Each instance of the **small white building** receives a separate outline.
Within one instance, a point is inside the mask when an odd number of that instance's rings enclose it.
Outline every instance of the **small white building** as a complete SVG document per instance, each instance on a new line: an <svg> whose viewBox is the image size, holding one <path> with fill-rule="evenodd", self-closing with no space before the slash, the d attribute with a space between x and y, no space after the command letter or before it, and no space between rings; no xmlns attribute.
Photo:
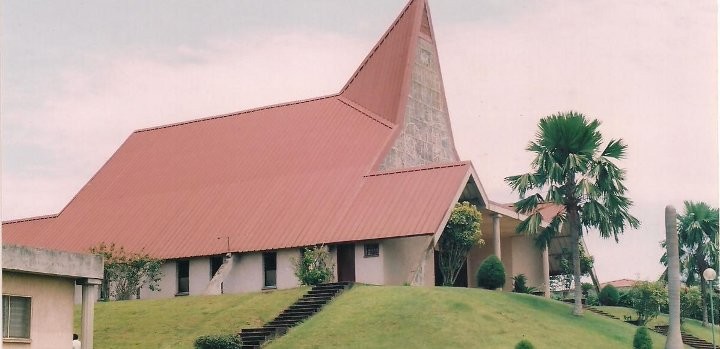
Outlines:
<svg viewBox="0 0 720 349"><path fill-rule="evenodd" d="M40 349L71 348L72 344L73 330L74 298L75 286L80 284L82 295L82 331L80 335L85 349L91 349L93 345L93 331L94 305L97 298L97 286L101 283L103 276L103 261L101 256L57 251L3 244L2 252L3 348Z"/></svg>

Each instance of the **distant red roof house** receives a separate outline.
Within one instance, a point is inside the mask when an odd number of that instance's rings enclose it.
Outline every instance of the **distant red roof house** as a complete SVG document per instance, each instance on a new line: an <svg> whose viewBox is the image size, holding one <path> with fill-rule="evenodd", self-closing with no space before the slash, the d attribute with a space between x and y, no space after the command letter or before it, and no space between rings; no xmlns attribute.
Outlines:
<svg viewBox="0 0 720 349"><path fill-rule="evenodd" d="M292 287L297 285L290 261L300 247L322 244L331 245L337 266L337 278L380 284L434 284L433 249L457 200L469 200L488 212L509 216L502 229L509 269L524 273L537 285L543 282L539 250L512 254L512 244L532 245L511 232L519 217L514 211L489 201L470 162L460 161L454 145L431 19L426 0L411 0L339 93L332 95L135 131L58 215L3 222L4 242L67 251L84 252L101 242L114 243L132 251L144 250L155 257L177 261L166 265L165 287L173 294L218 292L208 289L209 277L223 280L225 291L240 292L269 287ZM485 251L469 262L465 283L474 276L474 268L489 252ZM231 259L217 260L227 252L235 253ZM220 274L217 269L223 263L231 265ZM493 231L489 217L485 222L487 231Z"/></svg>
<svg viewBox="0 0 720 349"><path fill-rule="evenodd" d="M607 285L611 285L618 289L628 289L633 287L636 283L640 282L640 280L625 279L621 279L619 280L615 280L600 284L601 289Z"/></svg>

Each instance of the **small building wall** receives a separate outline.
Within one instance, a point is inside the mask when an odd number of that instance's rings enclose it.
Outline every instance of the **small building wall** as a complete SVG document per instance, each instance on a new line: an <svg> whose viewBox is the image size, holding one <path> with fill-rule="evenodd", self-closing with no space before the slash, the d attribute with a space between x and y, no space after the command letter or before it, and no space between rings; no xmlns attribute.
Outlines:
<svg viewBox="0 0 720 349"><path fill-rule="evenodd" d="M211 278L210 272L211 272L210 257L201 257L199 258L194 258L189 260L189 295L201 295L205 289L206 289Z"/></svg>
<svg viewBox="0 0 720 349"><path fill-rule="evenodd" d="M381 257L384 253L384 284L391 285L397 285L410 284L415 273L420 265L423 258L426 258L424 265L423 286L434 286L434 253L426 253L432 240L432 236L418 236L414 237L400 238L383 240L381 247Z"/></svg>
<svg viewBox="0 0 720 349"><path fill-rule="evenodd" d="M3 342L4 348L42 349L46 348L71 347L71 335L73 331L73 312L74 308L73 297L75 280L70 278L3 271L2 276L2 294L7 295L27 296L31 297L31 331L30 335L31 343L19 343ZM64 347L61 343L67 343Z"/></svg>
<svg viewBox="0 0 720 349"><path fill-rule="evenodd" d="M234 255L233 268L230 273L226 278L224 282L224 289L225 293L235 293L258 292L263 288L263 268L262 253L256 252Z"/></svg>
<svg viewBox="0 0 720 349"><path fill-rule="evenodd" d="M277 289L283 289L292 288L300 286L300 283L294 272L294 265L293 260L298 260L301 256L299 249L285 249L283 250L277 251Z"/></svg>
<svg viewBox="0 0 720 349"><path fill-rule="evenodd" d="M152 299L169 298L174 297L178 290L177 285L177 276L176 261L170 260L163 263L160 269L162 274L162 276L158 284L160 291L151 291L147 285L145 285L141 288L140 295L140 299Z"/></svg>
<svg viewBox="0 0 720 349"><path fill-rule="evenodd" d="M533 240L526 236L516 236L512 238L513 253L512 256L512 263L516 271L516 275L522 273L527 277L527 286L540 288L544 281L542 266L542 251L536 247Z"/></svg>
<svg viewBox="0 0 720 349"><path fill-rule="evenodd" d="M355 270L356 282L368 284L379 285L385 284L384 260L386 254L384 244L378 241L363 241L355 244ZM369 244L371 243L378 243L379 247L379 256L375 257L364 257L364 250L365 244Z"/></svg>

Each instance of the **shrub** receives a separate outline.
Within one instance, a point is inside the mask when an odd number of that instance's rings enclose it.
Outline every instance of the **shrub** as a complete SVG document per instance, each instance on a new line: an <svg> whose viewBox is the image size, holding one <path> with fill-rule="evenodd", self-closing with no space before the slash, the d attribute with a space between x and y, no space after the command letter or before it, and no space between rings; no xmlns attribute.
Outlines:
<svg viewBox="0 0 720 349"><path fill-rule="evenodd" d="M303 251L300 259L292 260L294 266L295 274L300 282L304 285L312 286L324 283L330 282L333 276L333 268L330 259L330 255L326 246L317 246Z"/></svg>
<svg viewBox="0 0 720 349"><path fill-rule="evenodd" d="M505 278L506 276L504 268L499 258L495 255L489 255L482 263L477 272L477 282L479 287L492 290L503 287L505 283Z"/></svg>
<svg viewBox="0 0 720 349"><path fill-rule="evenodd" d="M535 348L531 342L527 340L521 340L515 347L515 349L533 349Z"/></svg>
<svg viewBox="0 0 720 349"><path fill-rule="evenodd" d="M652 349L652 340L650 336L649 332L646 327L642 326L637 329L634 336L633 343L633 349Z"/></svg>
<svg viewBox="0 0 720 349"><path fill-rule="evenodd" d="M629 293L629 295L632 300L633 308L637 314L638 318L638 325L644 325L659 315L659 309L667 304L668 298L667 291L663 282L637 282L632 288Z"/></svg>
<svg viewBox="0 0 720 349"><path fill-rule="evenodd" d="M620 295L617 289L612 285L609 284L602 288L598 297L600 304L607 306L614 306L618 305L618 300L619 302Z"/></svg>
<svg viewBox="0 0 720 349"><path fill-rule="evenodd" d="M617 306L619 306L628 308L632 308L632 300L629 291L619 291L619 297Z"/></svg>
<svg viewBox="0 0 720 349"><path fill-rule="evenodd" d="M518 274L517 276L513 277L513 292L518 293L527 293L527 288L526 283L527 279L525 275L523 274Z"/></svg>
<svg viewBox="0 0 720 349"><path fill-rule="evenodd" d="M594 287L594 285L590 283L583 283L581 284L582 292L583 296L588 297L590 293L590 292Z"/></svg>
<svg viewBox="0 0 720 349"><path fill-rule="evenodd" d="M229 334L223 335L209 335L201 336L196 339L194 343L194 349L239 349L241 346L241 341L239 337L235 335Z"/></svg>
<svg viewBox="0 0 720 349"><path fill-rule="evenodd" d="M589 306L599 306L600 304L598 297L595 293L589 293L586 298L586 305Z"/></svg>

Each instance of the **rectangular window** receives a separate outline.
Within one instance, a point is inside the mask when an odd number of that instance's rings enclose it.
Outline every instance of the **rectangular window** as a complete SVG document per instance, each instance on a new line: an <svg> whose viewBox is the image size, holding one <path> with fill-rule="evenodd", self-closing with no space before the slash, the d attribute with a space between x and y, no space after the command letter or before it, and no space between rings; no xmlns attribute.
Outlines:
<svg viewBox="0 0 720 349"><path fill-rule="evenodd" d="M189 260L177 260L177 294L181 295L185 295L189 294Z"/></svg>
<svg viewBox="0 0 720 349"><path fill-rule="evenodd" d="M263 254L264 281L264 288L276 288L276 274L277 264L276 266L277 261L276 252L267 252Z"/></svg>
<svg viewBox="0 0 720 349"><path fill-rule="evenodd" d="M3 307L3 338L11 338L30 339L31 307L31 297L2 295Z"/></svg>
<svg viewBox="0 0 720 349"><path fill-rule="evenodd" d="M377 243L370 243L364 245L364 256L365 258L372 257L378 257L380 253L379 252L379 244Z"/></svg>

